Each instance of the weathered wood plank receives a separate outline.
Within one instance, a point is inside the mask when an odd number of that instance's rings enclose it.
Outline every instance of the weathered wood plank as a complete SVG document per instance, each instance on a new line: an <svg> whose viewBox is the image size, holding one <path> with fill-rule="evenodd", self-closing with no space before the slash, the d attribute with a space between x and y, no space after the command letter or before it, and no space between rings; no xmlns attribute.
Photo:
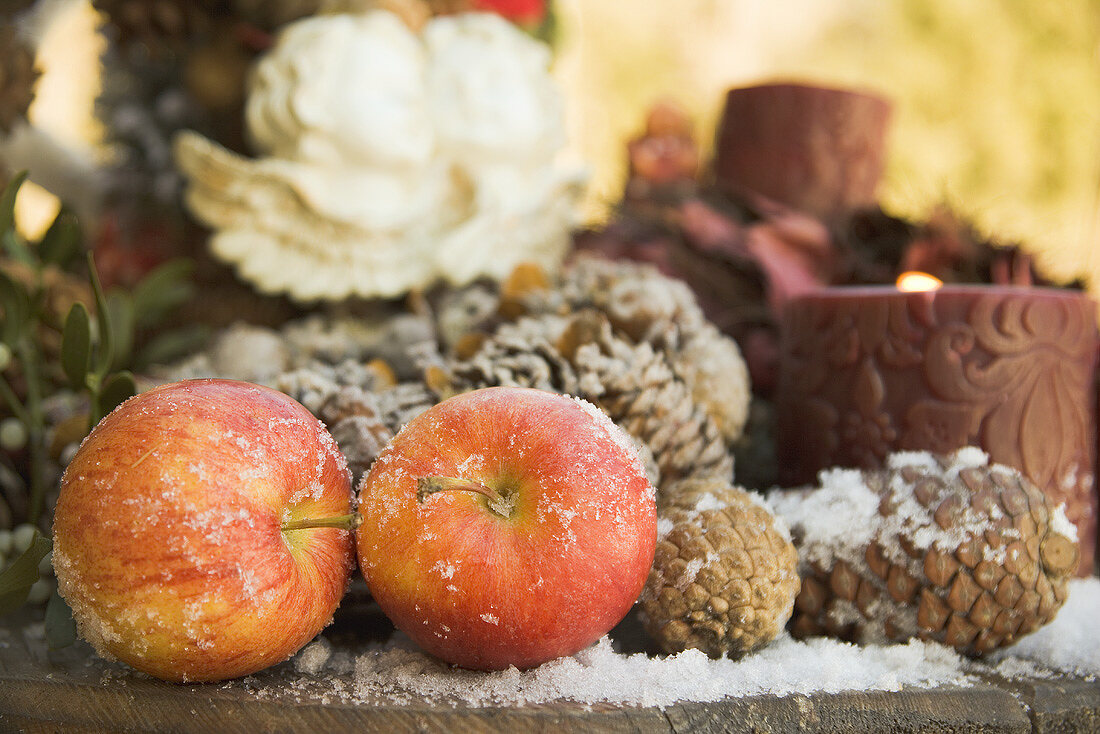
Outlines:
<svg viewBox="0 0 1100 734"><path fill-rule="evenodd" d="M25 632L21 625L0 621L0 731L55 732L162 732L240 734L260 732L498 732L736 732L994 732L1008 734L1030 732L1100 731L1100 682L1075 679L1010 681L996 679L971 687L905 691L898 693L873 692L733 698L715 703L683 703L663 709L622 707L561 702L537 706L484 708L419 702L401 705L389 701L325 703L301 696L294 686L297 677L289 663L254 676L256 691L246 684L171 685L95 659L89 647L82 643L63 651L47 651L44 642Z"/></svg>

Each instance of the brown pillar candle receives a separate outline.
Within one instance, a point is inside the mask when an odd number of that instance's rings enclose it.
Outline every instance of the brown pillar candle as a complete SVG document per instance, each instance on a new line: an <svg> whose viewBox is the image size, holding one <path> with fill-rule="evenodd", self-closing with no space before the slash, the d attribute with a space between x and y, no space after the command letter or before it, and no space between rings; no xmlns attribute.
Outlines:
<svg viewBox="0 0 1100 734"><path fill-rule="evenodd" d="M788 83L775 83L729 90L717 129L714 174L718 184L736 194L756 193L829 220L857 208L876 205L876 189L884 169L886 135L892 109L885 99L865 91Z"/></svg>
<svg viewBox="0 0 1100 734"><path fill-rule="evenodd" d="M870 468L881 466L887 453L898 450L948 452L967 445L980 446L996 462L1020 469L1057 503L1065 503L1067 516L1078 528L1081 550L1081 574L1091 573L1096 540L1097 497L1093 479L1096 444L1096 404L1093 381L1097 350L1095 304L1083 293L1056 289L995 286L949 286L921 293L884 287L827 288L791 301L784 318L777 399L777 451L781 482L787 487L812 482L820 469L835 466Z"/></svg>

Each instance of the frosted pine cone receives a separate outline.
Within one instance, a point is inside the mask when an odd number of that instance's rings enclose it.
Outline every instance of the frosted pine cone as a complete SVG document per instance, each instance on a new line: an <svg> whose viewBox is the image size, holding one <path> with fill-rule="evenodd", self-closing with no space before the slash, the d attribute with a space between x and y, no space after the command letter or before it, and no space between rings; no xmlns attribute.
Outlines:
<svg viewBox="0 0 1100 734"><path fill-rule="evenodd" d="M689 385L676 374L665 355L646 343L632 345L614 336L607 321L593 312L581 313L571 321L559 341L559 348L567 354L572 354L571 361L577 371L583 396L601 407L617 424L647 444L657 461L663 488L680 479L710 477L730 481L733 476L733 461L725 440L713 418L697 403Z"/></svg>
<svg viewBox="0 0 1100 734"><path fill-rule="evenodd" d="M508 299L501 297L508 313L554 313L562 315L593 309L605 315L615 336L636 344L647 343L663 354L681 379L688 384L696 401L713 419L728 442L732 443L742 435L752 394L748 371L736 342L722 334L706 320L691 290L685 283L665 276L652 266L622 261L609 261L597 257L581 256L559 275L553 287L531 287Z"/></svg>
<svg viewBox="0 0 1100 734"><path fill-rule="evenodd" d="M823 487L805 495L774 493L773 504L790 525L800 551L803 582L791 628L796 637L825 634L862 642L899 641L913 637L941 642L969 655L980 655L1007 644L1051 621L1067 597L1066 582L1077 566L1076 529L1031 482L1009 467L988 464L988 456L972 447L945 458L908 452L890 456L887 469L879 471L833 470L823 473Z"/></svg>
<svg viewBox="0 0 1100 734"><path fill-rule="evenodd" d="M555 392L577 395L581 390L575 370L567 357L561 354L556 343L567 321L555 316L546 316L538 318L524 318L513 324L503 324L493 334L482 341L471 357L452 361L448 368L455 388L461 390L500 385L528 387Z"/></svg>
<svg viewBox="0 0 1100 734"><path fill-rule="evenodd" d="M748 370L736 342L719 332L717 328L708 323L693 333L673 358L673 367L691 388L694 399L713 419L726 440L732 444L742 436L748 417L752 394Z"/></svg>
<svg viewBox="0 0 1100 734"><path fill-rule="evenodd" d="M718 480L687 481L676 484L663 495L659 508L658 539L654 565L640 600L646 629L666 653L674 653L691 648L700 649L712 657L739 657L768 643L782 631L791 613L799 586L796 552L782 524L777 522L769 510L749 493Z"/></svg>
<svg viewBox="0 0 1100 734"><path fill-rule="evenodd" d="M617 331L626 335L635 342L660 340L659 348L678 348L680 335L690 334L707 323L690 288L682 282L665 276L652 266L624 261L613 261L591 256L579 256L561 273L550 288L532 288L522 296L523 311L528 314L555 313L564 315L592 307L606 314Z"/></svg>

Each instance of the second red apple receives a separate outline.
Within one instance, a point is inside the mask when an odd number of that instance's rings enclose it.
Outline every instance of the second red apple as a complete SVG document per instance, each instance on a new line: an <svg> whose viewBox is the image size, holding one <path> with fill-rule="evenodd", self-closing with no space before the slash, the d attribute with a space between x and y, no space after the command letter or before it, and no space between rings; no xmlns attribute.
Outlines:
<svg viewBox="0 0 1100 734"><path fill-rule="evenodd" d="M488 388L452 397L410 422L375 463L360 487L360 510L363 520L357 535L360 566L376 600L395 624L425 650L456 665L478 669L528 668L557 657L572 654L599 639L625 616L641 591L653 561L656 533L655 496L631 439L605 415L588 403L548 392L517 388Z"/></svg>

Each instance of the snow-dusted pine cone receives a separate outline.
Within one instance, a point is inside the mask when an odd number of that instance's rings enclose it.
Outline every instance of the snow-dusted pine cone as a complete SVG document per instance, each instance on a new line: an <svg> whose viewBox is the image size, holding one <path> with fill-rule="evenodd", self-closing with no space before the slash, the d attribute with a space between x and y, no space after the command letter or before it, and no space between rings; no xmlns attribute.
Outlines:
<svg viewBox="0 0 1100 734"><path fill-rule="evenodd" d="M27 112L34 97L34 86L41 72L36 68L34 50L19 36L14 25L0 15L3 25L0 29L0 132L7 133L19 122L26 120Z"/></svg>
<svg viewBox="0 0 1100 734"><path fill-rule="evenodd" d="M522 318L515 323L504 323L491 335L484 338L468 358L458 357L447 366L455 389L459 391L483 387L504 385L526 387L574 395L580 394L580 386L576 371L568 358L560 352L556 343L567 323L566 319L555 316Z"/></svg>
<svg viewBox="0 0 1100 734"><path fill-rule="evenodd" d="M733 460L725 439L714 420L696 400L691 387L676 374L664 353L656 351L649 343L631 344L614 336L608 323L592 311L575 316L561 336L562 348L568 354L575 344L571 360L578 372L582 395L602 408L614 421L649 447L658 463L663 488L681 479L711 477L731 482L733 475Z"/></svg>
<svg viewBox="0 0 1100 734"><path fill-rule="evenodd" d="M646 629L666 653L674 653L691 648L700 649L712 657L739 657L768 643L780 633L790 617L799 585L796 552L784 527L755 496L726 482L712 479L678 482L662 495L659 506L658 539L654 565L640 600Z"/></svg>
<svg viewBox="0 0 1100 734"><path fill-rule="evenodd" d="M1077 565L1076 529L1051 501L1018 471L989 463L986 454L970 447L945 458L911 452L892 455L882 471L832 470L823 474L823 487L808 493L772 494L772 503L789 524L798 546L803 583L792 622L792 633L799 637L827 634L865 643L916 638L941 642L972 656L1005 646L1052 620L1067 597L1066 583Z"/></svg>
<svg viewBox="0 0 1100 734"><path fill-rule="evenodd" d="M509 298L502 293L504 313L547 314L565 315L592 309L604 314L616 336L635 344L647 343L663 354L681 379L689 385L696 401L715 421L730 444L742 435L752 394L748 371L737 344L706 320L691 290L685 283L665 276L652 266L624 261L612 261L590 256L581 256L565 268L549 286L528 288Z"/></svg>

